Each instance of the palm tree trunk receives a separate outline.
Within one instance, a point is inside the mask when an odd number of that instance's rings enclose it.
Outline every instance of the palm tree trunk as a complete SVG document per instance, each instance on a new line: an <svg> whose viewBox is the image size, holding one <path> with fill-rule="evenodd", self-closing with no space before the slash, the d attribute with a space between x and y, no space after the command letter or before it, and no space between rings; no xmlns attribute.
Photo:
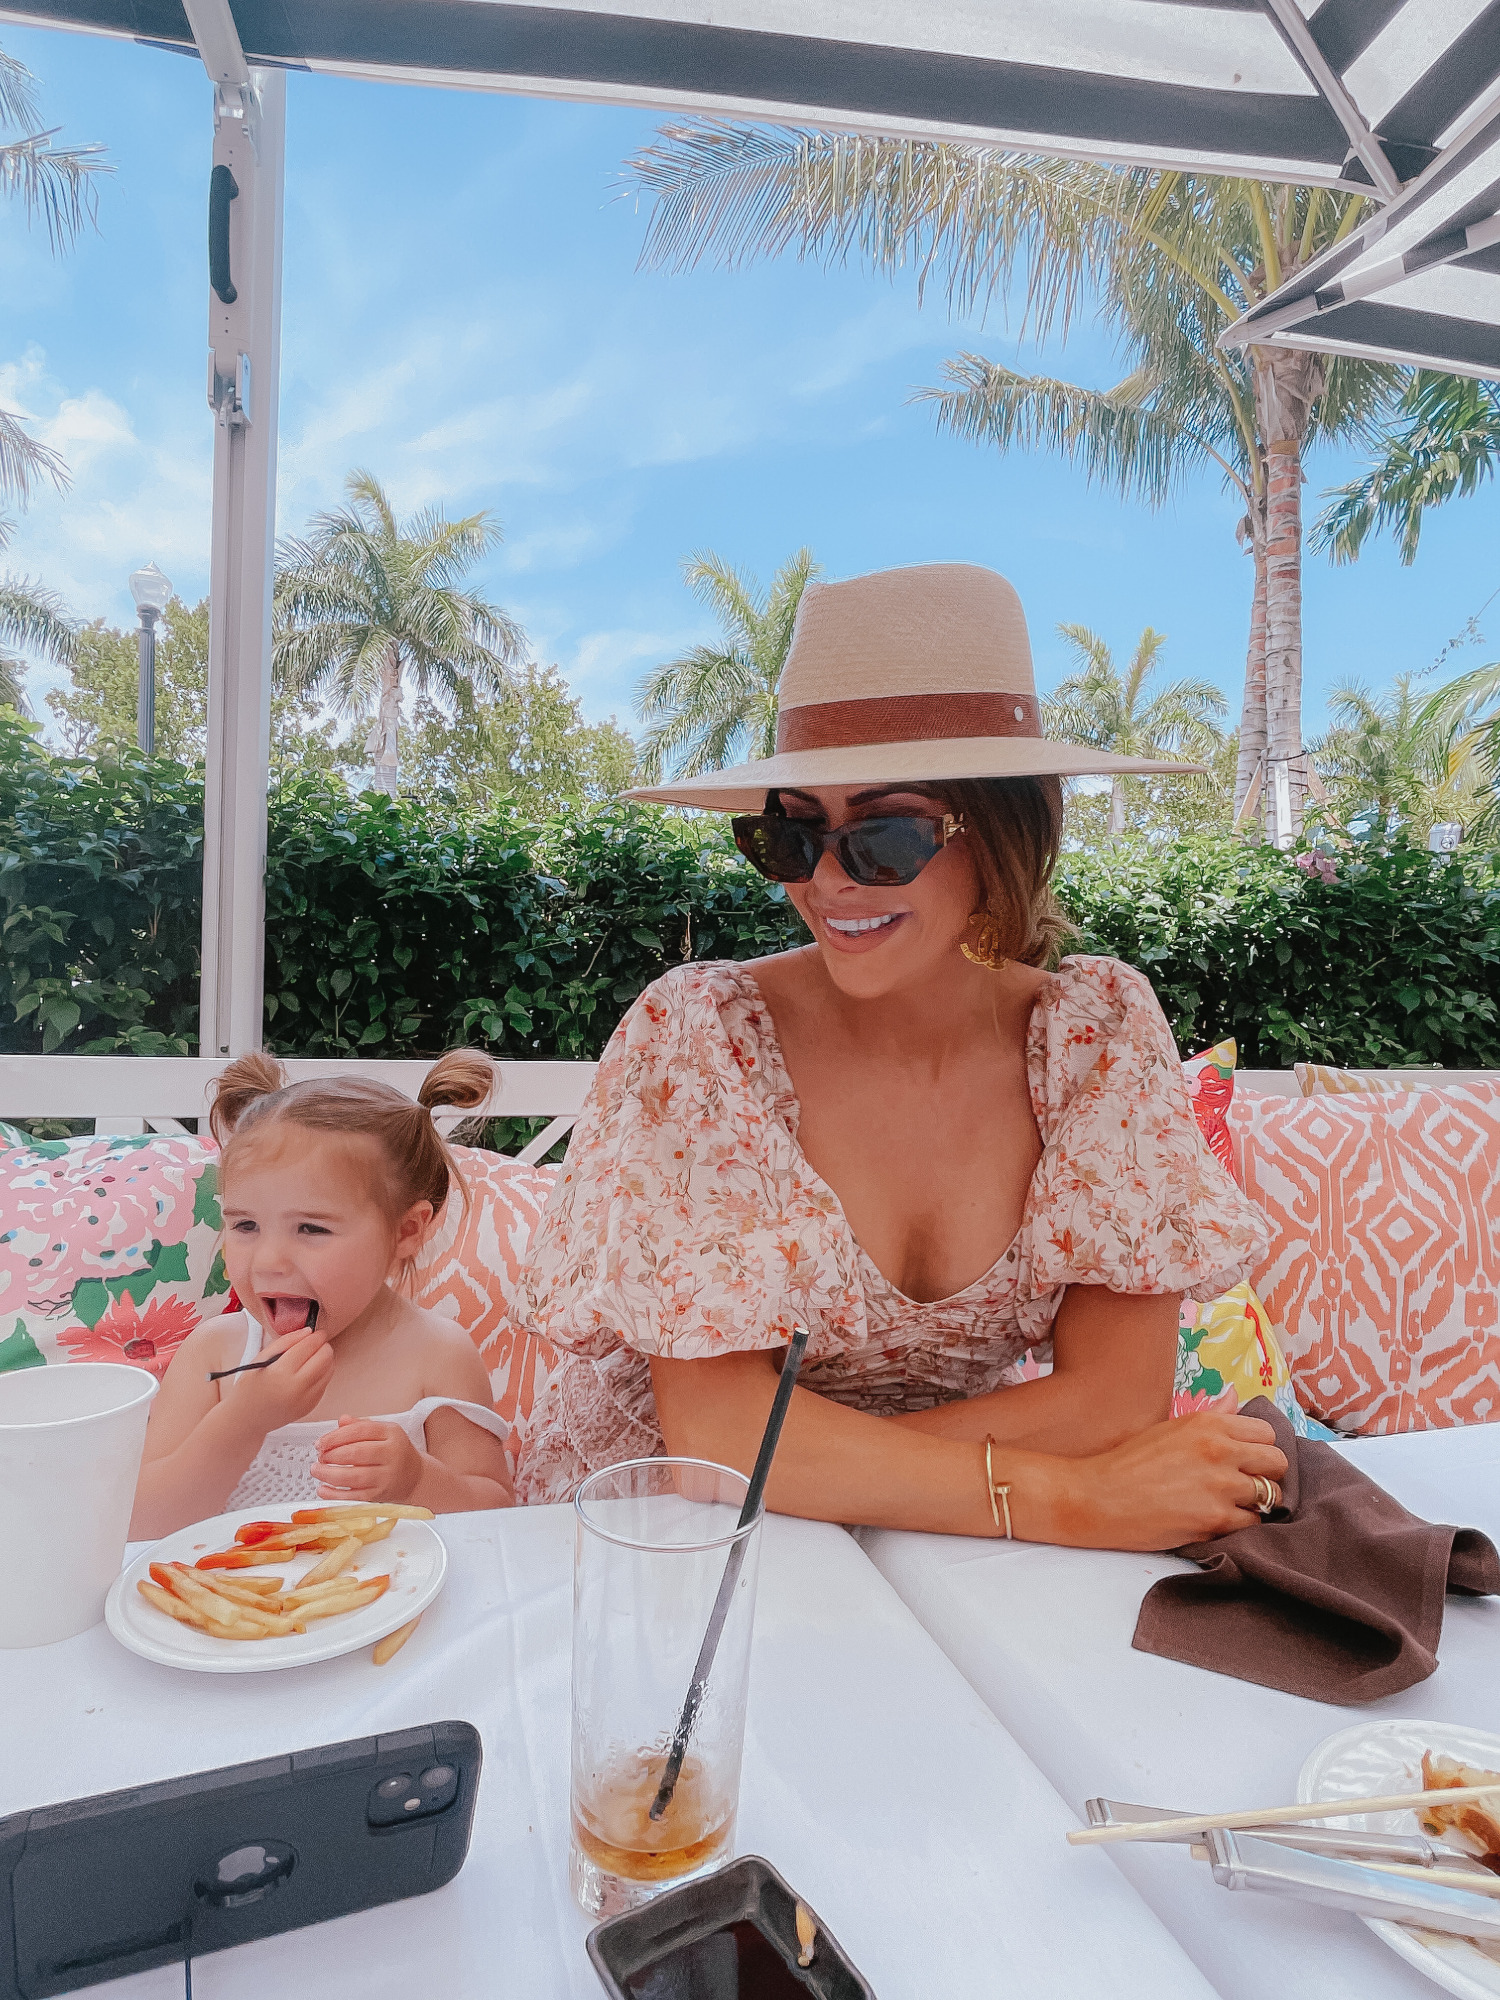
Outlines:
<svg viewBox="0 0 1500 2000"><path fill-rule="evenodd" d="M1261 506L1257 500L1252 514L1247 516L1254 567L1254 585L1239 736L1239 746L1233 811L1237 819L1266 750L1267 738L1266 697L1266 585L1267 573L1265 529Z"/></svg>
<svg viewBox="0 0 1500 2000"><path fill-rule="evenodd" d="M393 643L387 649L381 664L380 695L375 734L376 742L374 777L375 788L393 798L397 795L398 777L398 734L401 712L401 675L399 650Z"/></svg>
<svg viewBox="0 0 1500 2000"><path fill-rule="evenodd" d="M1112 778L1111 787L1109 822L1109 834L1113 837L1123 835L1126 830L1126 803L1124 785L1120 776Z"/></svg>
<svg viewBox="0 0 1500 2000"><path fill-rule="evenodd" d="M1302 733L1301 506L1301 452L1313 406L1324 387L1324 365L1318 356L1302 351L1250 348L1257 419L1267 463L1266 537L1266 672L1267 777L1271 800L1270 818L1278 845L1291 846L1300 829L1306 780Z"/></svg>
<svg viewBox="0 0 1500 2000"><path fill-rule="evenodd" d="M1300 828L1305 780L1302 765L1301 494L1302 475L1300 449L1292 440L1277 440L1270 447L1267 511L1265 694L1269 820L1278 846L1291 846Z"/></svg>

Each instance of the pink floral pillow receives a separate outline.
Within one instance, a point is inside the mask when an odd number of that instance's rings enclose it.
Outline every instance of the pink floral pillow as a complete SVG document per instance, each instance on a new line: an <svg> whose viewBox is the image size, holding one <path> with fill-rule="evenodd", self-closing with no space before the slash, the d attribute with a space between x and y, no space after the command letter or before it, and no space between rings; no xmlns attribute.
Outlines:
<svg viewBox="0 0 1500 2000"><path fill-rule="evenodd" d="M125 1361L161 1376L181 1342L202 1320L235 1307L221 1258L216 1147L191 1136L152 1135L15 1143L0 1152L0 1371L69 1361ZM514 1331L511 1316L519 1268L556 1174L553 1168L528 1169L489 1151L455 1148L470 1191L468 1211L455 1199L425 1250L417 1272L417 1301L463 1324L486 1358L497 1411L521 1423L560 1362L550 1344Z"/></svg>
<svg viewBox="0 0 1500 2000"><path fill-rule="evenodd" d="M117 1136L21 1143L0 1151L0 1370L69 1360L126 1361L162 1376L176 1349L202 1318L222 1310L228 1288L218 1251L219 1219L215 1150L192 1137Z"/></svg>

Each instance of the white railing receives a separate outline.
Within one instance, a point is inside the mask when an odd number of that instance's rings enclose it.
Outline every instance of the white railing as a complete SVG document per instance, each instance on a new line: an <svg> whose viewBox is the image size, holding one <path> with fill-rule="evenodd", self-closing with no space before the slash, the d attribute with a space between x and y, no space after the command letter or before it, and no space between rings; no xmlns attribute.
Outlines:
<svg viewBox="0 0 1500 2000"><path fill-rule="evenodd" d="M147 1130L182 1133L184 1118L206 1120L213 1081L227 1065L227 1058L0 1055L0 1120L45 1119L92 1120L96 1133L137 1134ZM570 1130L581 1108L597 1066L591 1062L499 1062L499 1087L488 1105L474 1111L438 1114L440 1128L472 1116L547 1117L551 1122L515 1156L522 1165L538 1162ZM415 1100L431 1063L424 1060L285 1059L284 1066L293 1081L320 1076L359 1074L381 1079Z"/></svg>
<svg viewBox="0 0 1500 2000"><path fill-rule="evenodd" d="M95 1132L129 1134L146 1131L181 1132L183 1118L206 1120L212 1081L227 1066L224 1058L0 1055L0 1120L45 1119L92 1120ZM522 1165L538 1162L573 1127L595 1073L593 1062L498 1062L499 1089L488 1105L472 1113L439 1113L440 1129L478 1115L550 1119L548 1125L515 1156ZM427 1061L328 1058L283 1060L291 1079L352 1073L380 1078L414 1099L431 1064ZM1360 1073L1406 1087L1497 1078L1499 1071L1401 1069ZM1236 1087L1250 1093L1296 1097L1299 1089L1292 1070L1237 1070Z"/></svg>

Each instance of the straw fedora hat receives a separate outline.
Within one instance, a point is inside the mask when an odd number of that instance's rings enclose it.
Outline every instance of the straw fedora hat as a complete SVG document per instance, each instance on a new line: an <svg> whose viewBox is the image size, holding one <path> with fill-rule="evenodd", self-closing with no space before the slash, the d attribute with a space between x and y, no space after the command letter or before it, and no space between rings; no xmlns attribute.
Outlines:
<svg viewBox="0 0 1500 2000"><path fill-rule="evenodd" d="M771 758L626 792L631 799L734 812L759 812L769 789L1051 774L1062 776L1184 773L1202 769L1195 764L1126 757L1043 737L1026 622L1017 592L1001 575L982 567L951 562L895 569L805 588L780 682L776 750Z"/></svg>

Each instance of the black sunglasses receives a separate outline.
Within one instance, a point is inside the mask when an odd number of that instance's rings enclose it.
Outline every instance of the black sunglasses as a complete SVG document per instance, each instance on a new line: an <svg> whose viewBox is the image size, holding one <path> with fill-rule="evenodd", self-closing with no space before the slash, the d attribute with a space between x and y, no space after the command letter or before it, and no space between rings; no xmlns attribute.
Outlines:
<svg viewBox="0 0 1500 2000"><path fill-rule="evenodd" d="M965 831L963 819L952 814L880 816L851 821L833 829L820 829L814 821L786 817L782 811L732 817L731 826L737 848L763 876L780 883L811 881L822 855L832 851L846 875L861 887L909 885L954 836Z"/></svg>

